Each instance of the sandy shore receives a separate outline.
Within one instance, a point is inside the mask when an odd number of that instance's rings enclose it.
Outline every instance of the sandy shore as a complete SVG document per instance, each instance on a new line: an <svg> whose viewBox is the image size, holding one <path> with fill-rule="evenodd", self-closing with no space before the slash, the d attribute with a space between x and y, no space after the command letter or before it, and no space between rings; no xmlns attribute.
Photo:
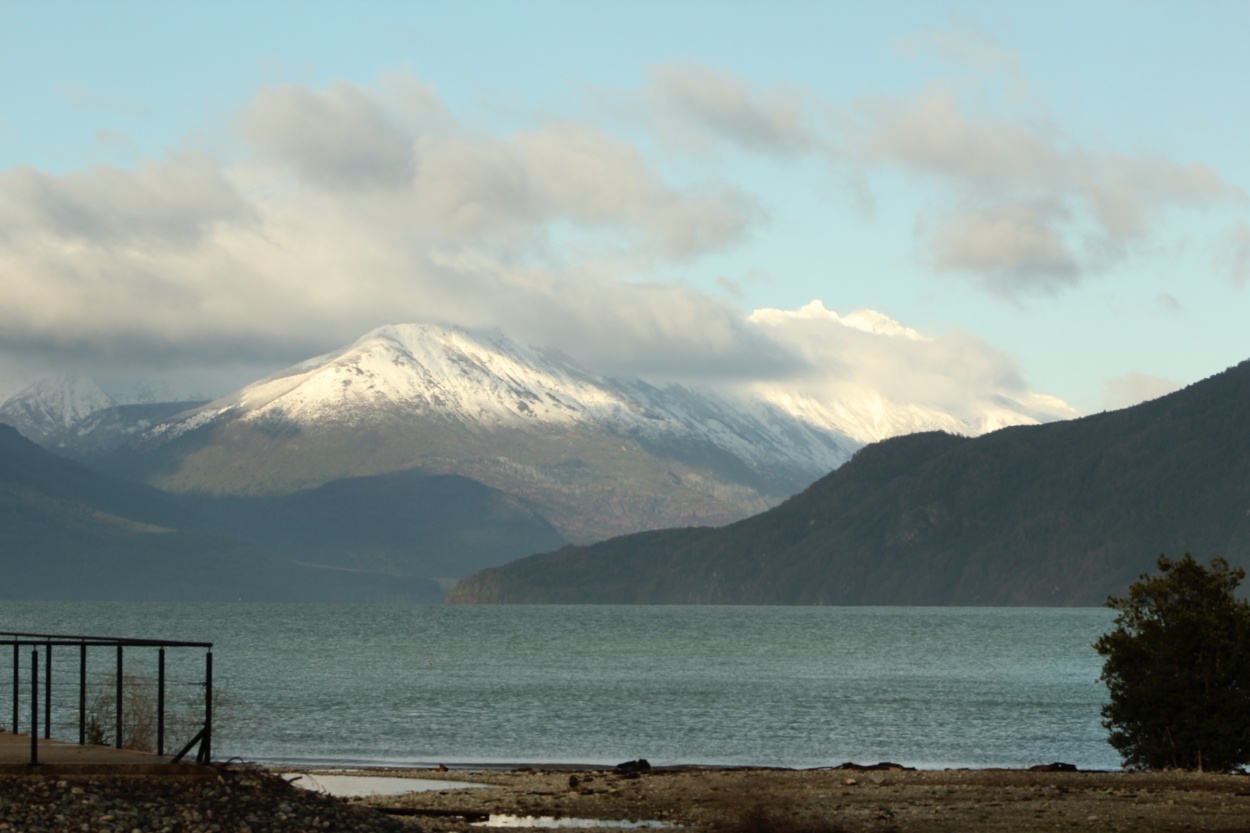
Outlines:
<svg viewBox="0 0 1250 833"><path fill-rule="evenodd" d="M600 771L538 770L485 771L369 770L360 774L471 781L492 784L492 788L436 791L352 800L363 804L407 811L404 822L433 832L470 829L467 819L447 814L541 816L628 821L650 820L711 833L853 833L860 831L897 831L901 833L977 833L981 831L1109 831L1184 830L1202 833L1250 833L1250 777L1183 773L1038 772L1005 770L885 771L678 768L628 774Z"/></svg>

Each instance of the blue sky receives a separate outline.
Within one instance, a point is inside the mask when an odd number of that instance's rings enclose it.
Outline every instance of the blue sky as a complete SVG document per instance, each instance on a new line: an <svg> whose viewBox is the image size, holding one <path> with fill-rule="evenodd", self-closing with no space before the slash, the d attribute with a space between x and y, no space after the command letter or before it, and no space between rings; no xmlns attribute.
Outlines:
<svg viewBox="0 0 1250 833"><path fill-rule="evenodd" d="M859 381L921 364L933 388L1032 390L1062 398L1084 413L1136 402L1250 359L1247 294L1250 281L1250 52L1250 5L1243 2L921 3L580 2L378 3L0 3L0 395L36 373L79 366L116 388L148 376L179 380L175 387L209 394L350 341L377 325L419 319L502 329L523 340L557 347L598 369L692 380L791 374L802 360ZM818 298L829 311L876 310L949 349L847 362L838 331L807 328L779 340L748 323L753 309L798 310Z"/></svg>

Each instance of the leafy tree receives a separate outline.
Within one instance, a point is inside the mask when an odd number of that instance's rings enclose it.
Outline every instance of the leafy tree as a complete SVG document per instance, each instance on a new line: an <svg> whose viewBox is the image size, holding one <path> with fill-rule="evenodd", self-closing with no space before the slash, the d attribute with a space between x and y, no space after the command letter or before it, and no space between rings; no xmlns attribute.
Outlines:
<svg viewBox="0 0 1250 833"><path fill-rule="evenodd" d="M1106 605L1118 611L1114 630L1102 636L1093 647L1106 658L1101 677L1108 687L1111 701L1102 708L1103 723L1110 732L1109 742L1121 753L1128 768L1229 771L1250 763L1250 604L1235 597L1233 592L1246 575L1244 569L1231 569L1223 558L1212 559L1208 569L1186 554L1176 562L1161 554L1158 561L1159 576L1144 574L1129 589L1127 597L1110 597Z"/></svg>

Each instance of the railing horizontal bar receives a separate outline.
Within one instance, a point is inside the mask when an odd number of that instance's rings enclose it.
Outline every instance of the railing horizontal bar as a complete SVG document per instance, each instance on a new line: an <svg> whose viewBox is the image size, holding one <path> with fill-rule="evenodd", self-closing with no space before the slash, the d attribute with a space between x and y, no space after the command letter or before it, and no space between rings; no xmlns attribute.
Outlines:
<svg viewBox="0 0 1250 833"><path fill-rule="evenodd" d="M37 645L94 645L114 647L118 645L129 647L173 647L212 648L214 643L137 638L94 637L59 634L47 634L0 632L0 645L32 646Z"/></svg>
<svg viewBox="0 0 1250 833"><path fill-rule="evenodd" d="M0 631L0 646L9 645L12 650L12 732L18 732L22 699L20 691L22 679L20 653L22 647L31 648L30 692L29 701L30 709L31 763L38 762L37 746L40 727L40 650L44 655L43 721L44 738L50 738L54 727L74 725L53 716L55 707L59 711L68 701L53 681L67 679L71 673L53 667L52 647L76 647L80 649L78 706L79 716L77 723L80 744L85 742L86 722L85 695L88 678L86 667L88 649L116 649L114 746L123 748L124 715L123 702L129 699L130 678L124 673L123 658L125 648L159 648L158 709L158 752L163 752L165 720L165 694L167 686L202 686L204 690L204 723L192 742L180 752L175 760L181 759L198 741L197 763L209 763L212 755L212 677L213 643L175 640ZM201 683L166 676L165 647L205 650L205 680ZM96 681L108 678L97 673L90 677ZM139 668L147 668L147 662L139 662Z"/></svg>

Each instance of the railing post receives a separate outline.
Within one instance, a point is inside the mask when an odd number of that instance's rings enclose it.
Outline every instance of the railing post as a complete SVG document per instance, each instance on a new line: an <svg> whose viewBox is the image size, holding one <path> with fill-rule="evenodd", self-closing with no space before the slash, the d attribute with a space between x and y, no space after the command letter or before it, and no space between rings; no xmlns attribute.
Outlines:
<svg viewBox="0 0 1250 833"><path fill-rule="evenodd" d="M123 748L123 675L124 671L123 660L123 645L119 642L116 648L116 681L115 730L115 748L119 749Z"/></svg>
<svg viewBox="0 0 1250 833"><path fill-rule="evenodd" d="M13 697L12 711L13 715L12 726L12 732L16 735L19 731L19 711L20 669L20 650L18 642L15 637L13 645L13 687L12 691Z"/></svg>
<svg viewBox="0 0 1250 833"><path fill-rule="evenodd" d="M166 686L165 649L159 648L158 659L157 737L157 755L164 756L165 717L165 690Z"/></svg>
<svg viewBox="0 0 1250 833"><path fill-rule="evenodd" d="M87 669L87 646L84 641L80 645L79 668L79 693L78 702L79 724L79 745L85 745L86 739L86 691Z"/></svg>
<svg viewBox="0 0 1250 833"><path fill-rule="evenodd" d="M44 701L44 739L51 739L51 697L52 675L52 646L50 642L46 645L45 662Z"/></svg>
<svg viewBox="0 0 1250 833"><path fill-rule="evenodd" d="M213 697L213 655L211 650L206 653L205 711L204 735L200 747L198 758L201 763L206 764L211 763L212 747Z"/></svg>
<svg viewBox="0 0 1250 833"><path fill-rule="evenodd" d="M39 690L39 655L36 647L32 652L32 662L31 667L32 671L31 694L31 730L30 734L31 752L30 763L35 766L38 762Z"/></svg>
<svg viewBox="0 0 1250 833"><path fill-rule="evenodd" d="M54 716L53 688L54 684L53 647L79 648L78 675L78 743L85 746L90 740L101 741L106 729L98 724L101 705L95 697L94 705L88 703L88 654L91 647L106 648L111 643L116 650L114 747L124 750L128 743L126 723L126 685L125 647L158 648L155 753L164 758L166 752L169 673L166 653L168 647L205 649L204 695L204 721L202 729L177 757L181 758L198 745L197 759L205 763L211 762L214 706L213 661L212 643L13 632L0 632L0 652L6 642L12 649L12 724L6 727L7 718L0 718L0 728L19 735L23 711L27 712L32 764L38 761L38 743L52 740ZM22 679L23 650L30 647L29 684ZM68 735L72 705L61 701L63 727ZM62 687L69 689L73 671L67 666L62 672ZM29 710L22 703L22 696L30 696ZM68 701L71 696L67 690L61 700ZM70 665L67 656L61 665Z"/></svg>

